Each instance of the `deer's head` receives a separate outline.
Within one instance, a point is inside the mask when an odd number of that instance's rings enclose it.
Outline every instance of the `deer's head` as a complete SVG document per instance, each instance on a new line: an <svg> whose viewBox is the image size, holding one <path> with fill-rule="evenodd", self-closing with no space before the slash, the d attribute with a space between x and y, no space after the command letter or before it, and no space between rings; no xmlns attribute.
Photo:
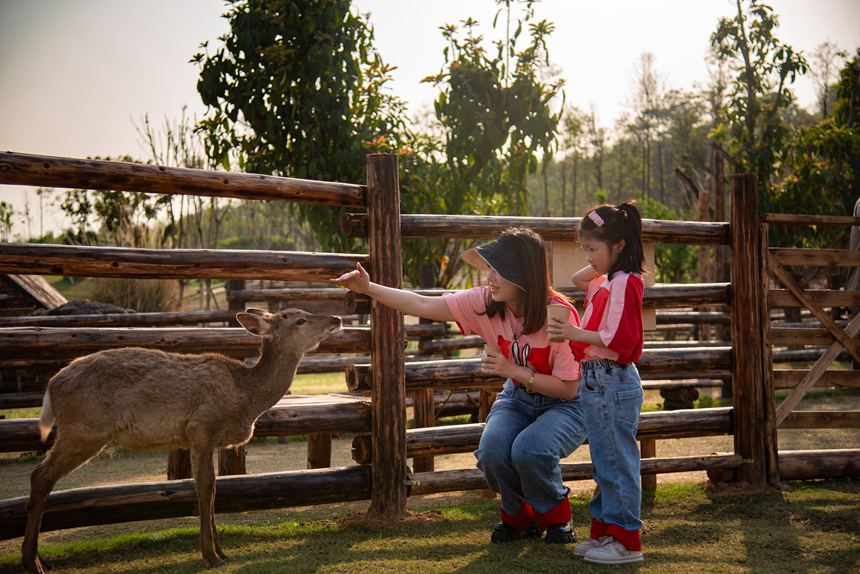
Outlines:
<svg viewBox="0 0 860 574"><path fill-rule="evenodd" d="M286 309L273 314L261 309L250 308L243 312L237 313L236 317L240 324L250 333L268 340L280 349L289 350L297 354L303 354L315 349L325 337L341 332L342 318L331 315L315 315L299 309Z"/></svg>

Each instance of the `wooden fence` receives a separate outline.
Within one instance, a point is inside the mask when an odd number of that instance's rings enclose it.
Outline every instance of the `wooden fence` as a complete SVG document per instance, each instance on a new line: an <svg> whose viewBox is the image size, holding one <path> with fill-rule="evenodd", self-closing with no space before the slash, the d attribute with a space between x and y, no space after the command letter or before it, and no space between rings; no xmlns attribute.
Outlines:
<svg viewBox="0 0 860 574"><path fill-rule="evenodd" d="M367 213L348 214L342 221L345 233L368 238L369 254L342 254L252 251L155 250L41 245L0 245L0 272L125 277L260 279L321 282L363 261L375 282L400 287L402 237L492 238L509 225L529 225L548 239L574 239L580 218L523 218L400 214L397 158L381 154L367 156L367 186L110 162L46 157L7 152L0 154L0 183L95 188L301 202L367 208ZM346 366L346 381L351 389L369 391L370 401L359 396L286 399L261 417L256 433L325 435L332 432L370 432L355 439L354 446L358 467L218 478L219 510L237 510L369 499L371 515L392 521L404 515L408 495L487 487L479 470L410 472L406 458L474 449L482 424L406 430L407 391L415 392L416 413L424 412L434 389L497 388L500 382L477 372L476 360L406 361L406 338L434 325L404 327L400 313L347 294L357 310L370 315L370 328L351 327L322 344L330 352L369 353L370 361ZM731 252L731 283L653 287L646 291L646 303L668 307L723 306L731 317L731 345L648 348L640 363L644 377L731 377L732 407L643 414L638 434L643 441L719 434L734 435L734 453L658 459L644 441L642 474L704 470L756 485L788 478L858 473L856 451L777 452L772 388L832 383L856 387L856 377L831 374L811 384L794 374L770 381L765 375L765 343L769 343L768 321L763 318L763 255L753 176L731 177L732 223L644 221L643 236L654 241L703 245L728 245ZM220 348L248 353L248 339L232 329L164 329L157 333L134 327L122 330L104 323L89 327L0 326L0 342L16 354L4 353L2 360L22 365L126 343L199 351L217 341ZM53 492L45 513L44 530L192 514L194 490L187 480ZM0 539L21 535L25 498L0 501ZM588 463L563 464L565 479L582 479L591 475ZM795 412L785 416L785 424L800 424L806 416ZM777 252L791 262L806 261L798 254ZM835 339L849 345L844 336L827 329ZM802 351L815 357L822 354L813 349ZM14 422L24 428L33 421Z"/></svg>

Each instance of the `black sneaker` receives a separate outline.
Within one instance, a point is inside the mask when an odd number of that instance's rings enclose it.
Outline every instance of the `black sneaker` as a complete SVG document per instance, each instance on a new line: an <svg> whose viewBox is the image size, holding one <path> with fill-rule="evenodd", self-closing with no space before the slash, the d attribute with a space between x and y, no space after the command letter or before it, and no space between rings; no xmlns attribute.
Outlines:
<svg viewBox="0 0 860 574"><path fill-rule="evenodd" d="M547 528L545 539L545 542L549 544L567 544L576 542L576 535L569 523L564 524L554 525Z"/></svg>
<svg viewBox="0 0 860 574"><path fill-rule="evenodd" d="M503 522L498 522L491 535L491 543L504 543L511 542L527 538L539 538L541 534L536 523L532 523L526 530L521 531Z"/></svg>

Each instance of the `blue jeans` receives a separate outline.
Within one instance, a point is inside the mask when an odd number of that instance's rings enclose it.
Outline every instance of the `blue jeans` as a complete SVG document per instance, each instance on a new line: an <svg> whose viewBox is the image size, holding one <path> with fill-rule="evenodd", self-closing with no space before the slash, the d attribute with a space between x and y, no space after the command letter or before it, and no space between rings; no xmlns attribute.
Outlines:
<svg viewBox="0 0 860 574"><path fill-rule="evenodd" d="M483 471L490 487L501 495L501 509L511 516L518 514L525 499L537 513L547 513L564 499L569 491L563 484L559 462L583 443L586 437L585 422L579 396L569 400L556 399L537 394L529 394L508 379L491 409L476 454L478 468Z"/></svg>
<svg viewBox="0 0 860 574"><path fill-rule="evenodd" d="M640 518L641 509L640 455L636 435L643 396L640 376L634 363L623 366L602 361L588 361L582 363L581 395L588 432L594 478L599 488L598 493L589 502L589 510L593 518L608 524L615 524L627 530L638 530L643 526Z"/></svg>

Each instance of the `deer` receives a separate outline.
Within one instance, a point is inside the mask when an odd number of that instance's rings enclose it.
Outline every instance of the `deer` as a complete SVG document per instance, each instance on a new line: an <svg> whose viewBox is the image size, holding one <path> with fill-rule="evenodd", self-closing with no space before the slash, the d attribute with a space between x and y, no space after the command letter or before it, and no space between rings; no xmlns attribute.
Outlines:
<svg viewBox="0 0 860 574"><path fill-rule="evenodd" d="M27 521L22 547L22 565L30 574L44 574L47 565L38 554L38 538L46 500L58 480L98 455L109 443L135 450L190 449L199 507L201 554L211 567L222 564L226 558L217 541L214 516L215 480L213 457L215 449L241 446L251 439L257 418L287 394L303 355L317 348L323 338L341 332L342 322L338 316L310 314L302 310L288 309L273 313L251 308L236 314L239 324L262 341L260 356L252 365L215 353L197 355L170 353L155 349L131 348L104 350L74 360L49 380L38 422L43 443L56 425L56 440L42 462L31 472L31 491L27 506Z"/></svg>

